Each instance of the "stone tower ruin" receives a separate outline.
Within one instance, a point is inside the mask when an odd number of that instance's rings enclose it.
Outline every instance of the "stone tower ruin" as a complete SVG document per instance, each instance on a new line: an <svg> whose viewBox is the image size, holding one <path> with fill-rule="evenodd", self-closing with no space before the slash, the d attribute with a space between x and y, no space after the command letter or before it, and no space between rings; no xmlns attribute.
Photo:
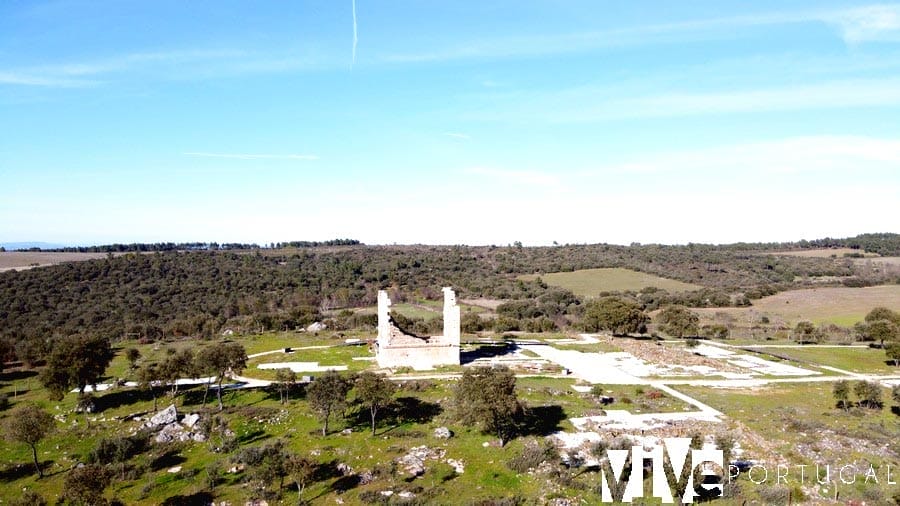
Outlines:
<svg viewBox="0 0 900 506"><path fill-rule="evenodd" d="M418 370L433 369L440 365L460 365L460 308L457 304L455 292L449 287L444 287L443 326L443 336L420 337L410 334L397 327L390 315L391 301L385 290L378 291L378 335L375 345L376 359L380 367L386 368L409 367Z"/></svg>

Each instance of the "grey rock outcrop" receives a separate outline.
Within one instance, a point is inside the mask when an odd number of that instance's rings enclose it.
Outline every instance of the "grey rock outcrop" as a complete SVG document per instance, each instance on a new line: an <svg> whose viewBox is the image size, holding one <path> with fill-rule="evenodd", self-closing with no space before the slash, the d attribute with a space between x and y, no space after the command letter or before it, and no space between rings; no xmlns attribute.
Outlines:
<svg viewBox="0 0 900 506"><path fill-rule="evenodd" d="M161 426L165 426L177 421L178 414L174 403L163 410L152 416L145 424L146 428L155 429Z"/></svg>

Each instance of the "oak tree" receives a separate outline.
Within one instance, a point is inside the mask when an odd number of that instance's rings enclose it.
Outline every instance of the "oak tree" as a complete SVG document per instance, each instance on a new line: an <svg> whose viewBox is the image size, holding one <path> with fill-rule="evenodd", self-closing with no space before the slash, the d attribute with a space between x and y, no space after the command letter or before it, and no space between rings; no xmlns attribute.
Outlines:
<svg viewBox="0 0 900 506"><path fill-rule="evenodd" d="M23 404L12 411L6 419L5 434L10 441L27 444L31 448L34 466L40 478L44 477L38 461L36 446L54 427L54 420L52 416L35 405L31 404Z"/></svg>
<svg viewBox="0 0 900 506"><path fill-rule="evenodd" d="M395 386L392 382L381 375L370 372L362 372L356 380L356 395L363 405L369 409L371 418L371 425L372 435L375 435L376 429L376 418L378 410L390 403L396 390Z"/></svg>
<svg viewBox="0 0 900 506"><path fill-rule="evenodd" d="M849 408L850 384L848 380L839 380L834 383L833 390L833 395L837 406L846 410Z"/></svg>
<svg viewBox="0 0 900 506"><path fill-rule="evenodd" d="M688 336L696 336L699 332L699 316L685 307L677 305L665 307L657 316L656 319L661 326L661 330L672 337L680 338Z"/></svg>
<svg viewBox="0 0 900 506"><path fill-rule="evenodd" d="M307 398L311 407L319 416L323 422L322 435L327 435L329 421L333 414L341 410L346 406L347 396L352 385L335 371L330 370L312 382L307 389Z"/></svg>
<svg viewBox="0 0 900 506"><path fill-rule="evenodd" d="M611 296L586 302L582 324L585 331L592 332L607 330L616 335L625 335L633 333L646 333L646 325L649 319L638 303L623 297Z"/></svg>
<svg viewBox="0 0 900 506"><path fill-rule="evenodd" d="M75 386L82 396L87 385L95 385L103 375L114 355L108 339L97 336L71 335L58 340L54 345L47 360L47 364L40 377L43 385L50 390L51 398L55 400L61 400L67 391Z"/></svg>
<svg viewBox="0 0 900 506"><path fill-rule="evenodd" d="M288 399L289 393L296 383L296 373L289 368L280 368L275 371L275 385L277 386L280 396L280 400L281 404L285 404Z"/></svg>
<svg viewBox="0 0 900 506"><path fill-rule="evenodd" d="M515 376L507 367L472 367L465 370L456 389L455 404L458 418L464 423L476 423L481 425L484 432L496 435L500 439L501 447L515 436L523 410L515 390Z"/></svg>

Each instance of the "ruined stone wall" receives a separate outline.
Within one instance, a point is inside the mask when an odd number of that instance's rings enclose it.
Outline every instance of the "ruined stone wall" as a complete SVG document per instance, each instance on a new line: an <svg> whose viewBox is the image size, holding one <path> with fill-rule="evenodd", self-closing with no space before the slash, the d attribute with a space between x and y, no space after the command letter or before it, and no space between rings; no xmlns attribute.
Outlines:
<svg viewBox="0 0 900 506"><path fill-rule="evenodd" d="M460 309L456 303L455 294L451 288L444 288L444 336L419 337L406 333L396 326L390 316L391 302L385 291L378 291L378 335L376 343L376 358L380 367L388 368L409 367L419 370L430 369L442 365L458 365L460 361Z"/></svg>
<svg viewBox="0 0 900 506"><path fill-rule="evenodd" d="M442 290L444 294L443 321L443 337L445 342L458 347L460 344L460 329L461 323L460 308L457 304L455 292L451 287L444 287Z"/></svg>

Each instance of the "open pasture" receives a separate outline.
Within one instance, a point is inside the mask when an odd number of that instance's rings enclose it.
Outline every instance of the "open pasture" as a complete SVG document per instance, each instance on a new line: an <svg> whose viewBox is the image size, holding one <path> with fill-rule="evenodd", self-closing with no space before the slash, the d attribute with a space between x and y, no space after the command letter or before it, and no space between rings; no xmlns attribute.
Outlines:
<svg viewBox="0 0 900 506"><path fill-rule="evenodd" d="M627 269L617 268L601 268L564 272L550 273L539 275L526 275L518 277L527 281L539 277L548 285L567 289L580 296L596 296L601 292L607 291L611 292L631 290L637 291L648 287L654 287L673 292L693 291L703 288L699 286Z"/></svg>
<svg viewBox="0 0 900 506"><path fill-rule="evenodd" d="M813 364L832 367L856 373L873 374L895 374L900 373L900 369L889 365L884 351L880 349L852 347L834 348L825 348L806 346L791 348L762 348L757 351L767 354L771 354L777 357L794 359L804 364Z"/></svg>
<svg viewBox="0 0 900 506"><path fill-rule="evenodd" d="M849 248L823 248L819 249L800 250L777 252L767 252L764 254L771 254L785 256L790 256L810 258L821 258L842 257L846 255L857 254L863 254L862 250ZM866 257L875 256L874 254L866 254Z"/></svg>
<svg viewBox="0 0 900 506"><path fill-rule="evenodd" d="M779 320L791 326L802 320L807 320L817 323L832 323L843 326L850 326L863 320L866 314L872 309L879 306L887 307L895 311L900 311L900 284L859 288L831 287L786 291L754 301L752 307L740 308L692 309L701 315L701 319L712 321L717 313L722 313L732 316L737 322L747 322L753 312L760 316L768 316L771 321Z"/></svg>
<svg viewBox="0 0 900 506"><path fill-rule="evenodd" d="M68 253L15 251L13 252L0 252L0 272L11 270L20 270L59 264L65 262L80 261L103 258L108 254L104 253Z"/></svg>

